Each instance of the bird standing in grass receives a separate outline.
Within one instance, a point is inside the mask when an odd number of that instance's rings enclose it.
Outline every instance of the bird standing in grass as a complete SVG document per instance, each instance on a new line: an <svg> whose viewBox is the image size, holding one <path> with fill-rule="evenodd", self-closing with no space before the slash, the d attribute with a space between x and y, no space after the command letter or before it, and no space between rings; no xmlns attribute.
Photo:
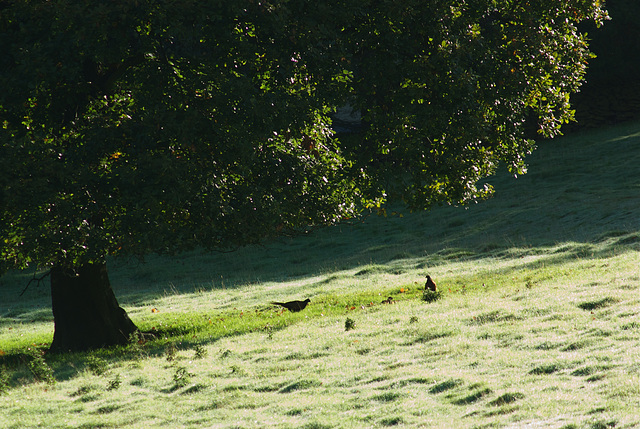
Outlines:
<svg viewBox="0 0 640 429"><path fill-rule="evenodd" d="M427 280L425 284L425 290L429 290L435 292L436 290L436 285L435 283L429 275L426 276Z"/></svg>
<svg viewBox="0 0 640 429"><path fill-rule="evenodd" d="M303 301L291 301L282 303L278 302L271 302L272 305L277 305L285 308L292 312L298 312L302 310L310 303L310 299L307 299Z"/></svg>

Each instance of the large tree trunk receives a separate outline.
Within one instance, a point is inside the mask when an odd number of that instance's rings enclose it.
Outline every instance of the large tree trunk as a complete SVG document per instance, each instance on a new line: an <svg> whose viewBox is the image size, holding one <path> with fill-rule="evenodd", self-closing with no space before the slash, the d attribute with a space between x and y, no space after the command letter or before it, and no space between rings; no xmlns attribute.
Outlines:
<svg viewBox="0 0 640 429"><path fill-rule="evenodd" d="M123 345L128 343L132 334L138 331L136 326L127 315L126 311L119 306L110 284L105 263L83 265L75 272L56 266L51 269L51 282L52 304L55 328L53 341L50 348L50 352L82 351L110 346Z"/></svg>

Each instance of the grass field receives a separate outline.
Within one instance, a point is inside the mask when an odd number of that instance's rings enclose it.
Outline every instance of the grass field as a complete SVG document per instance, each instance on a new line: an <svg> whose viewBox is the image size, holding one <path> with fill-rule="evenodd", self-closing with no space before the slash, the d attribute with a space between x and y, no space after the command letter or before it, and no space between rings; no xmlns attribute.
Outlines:
<svg viewBox="0 0 640 429"><path fill-rule="evenodd" d="M361 223L339 226L228 254L189 253L172 258L150 257L146 263L110 262L111 280L122 305L140 328L164 333L157 341L93 353L42 357L40 351L51 341L53 330L48 287L33 285L19 298L31 274L14 272L0 279L0 428L99 428L118 427L323 428L408 427L441 428L640 428L640 122L542 142L530 159L530 174L516 179L501 176L493 179L497 193L492 200L467 208L439 207L429 212L384 218L373 216ZM308 298L312 303L301 313L280 312L269 301ZM442 295L433 303L422 300L422 286L427 272L436 280ZM395 304L380 303L391 295Z"/></svg>

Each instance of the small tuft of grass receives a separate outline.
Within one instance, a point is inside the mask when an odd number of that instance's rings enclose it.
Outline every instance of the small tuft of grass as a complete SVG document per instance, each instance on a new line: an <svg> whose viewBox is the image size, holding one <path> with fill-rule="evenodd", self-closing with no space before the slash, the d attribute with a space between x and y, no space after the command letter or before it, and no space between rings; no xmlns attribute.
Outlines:
<svg viewBox="0 0 640 429"><path fill-rule="evenodd" d="M115 405L109 405L98 408L95 413L102 414L109 414L119 410L122 407Z"/></svg>
<svg viewBox="0 0 640 429"><path fill-rule="evenodd" d="M135 377L130 383L130 385L140 387L144 386L146 383L146 381L144 377Z"/></svg>
<svg viewBox="0 0 640 429"><path fill-rule="evenodd" d="M306 380L302 379L304 380L297 381L286 386L279 390L279 393L290 393L298 390L302 390L309 389L320 386L322 383L316 380Z"/></svg>
<svg viewBox="0 0 640 429"><path fill-rule="evenodd" d="M268 384L256 386L253 389L254 392L261 393L276 392L280 390L283 386L283 385L287 383L275 383L271 384Z"/></svg>
<svg viewBox="0 0 640 429"><path fill-rule="evenodd" d="M188 371L186 367L180 366L176 366L173 376L173 381L176 388L181 388L186 386L194 375Z"/></svg>
<svg viewBox="0 0 640 429"><path fill-rule="evenodd" d="M430 394L438 394L455 388L459 386L463 383L461 380L457 380L451 379L438 384L432 387L429 391Z"/></svg>
<svg viewBox="0 0 640 429"><path fill-rule="evenodd" d="M334 427L330 425L326 425L318 422L312 422L304 425L299 428L302 429L330 429Z"/></svg>
<svg viewBox="0 0 640 429"><path fill-rule="evenodd" d="M441 299L442 295L441 291L437 291L425 290L422 296L422 300L428 303L431 303Z"/></svg>
<svg viewBox="0 0 640 429"><path fill-rule="evenodd" d="M607 297L599 300L584 302L577 305L580 309L587 311L592 311L610 306L611 305L619 302L617 298Z"/></svg>
<svg viewBox="0 0 640 429"><path fill-rule="evenodd" d="M562 345L560 344L559 344L547 341L545 341L534 347L535 350L552 350L560 347Z"/></svg>
<svg viewBox="0 0 640 429"><path fill-rule="evenodd" d="M384 392L384 393L377 395L373 396L372 399L381 402L391 402L396 400L400 398L402 395L396 392Z"/></svg>
<svg viewBox="0 0 640 429"><path fill-rule="evenodd" d="M624 331L631 330L635 330L640 329L640 322L633 321L633 322L620 326L620 329Z"/></svg>
<svg viewBox="0 0 640 429"><path fill-rule="evenodd" d="M573 342L562 348L561 351L575 351L583 349L591 345L592 344L590 341L586 340L578 340L580 341Z"/></svg>
<svg viewBox="0 0 640 429"><path fill-rule="evenodd" d="M235 374L239 376L243 376L246 375L246 372L241 366L237 365L232 365L231 364L230 369L231 374Z"/></svg>
<svg viewBox="0 0 640 429"><path fill-rule="evenodd" d="M93 389L93 387L88 385L87 385L79 387L75 392L74 392L69 395L71 397L84 396L90 393Z"/></svg>
<svg viewBox="0 0 640 429"><path fill-rule="evenodd" d="M515 392L511 393L506 393L497 398L488 404L492 406L497 406L497 407L505 405L510 404L524 398L526 396L519 392Z"/></svg>
<svg viewBox="0 0 640 429"><path fill-rule="evenodd" d="M547 364L538 366L529 371L529 374L534 375L547 375L552 374L562 369L558 364L554 363L550 364Z"/></svg>
<svg viewBox="0 0 640 429"><path fill-rule="evenodd" d="M611 420L607 421L603 420L599 420L599 421L592 422L588 427L590 429L608 429L617 427L618 424L616 420Z"/></svg>
<svg viewBox="0 0 640 429"><path fill-rule="evenodd" d="M587 378L586 377L586 381L590 383L594 382L599 381L605 378L607 376L604 374L596 374Z"/></svg>
<svg viewBox="0 0 640 429"><path fill-rule="evenodd" d="M109 381L106 389L109 391L115 390L119 389L122 383L120 374L116 374L114 378Z"/></svg>
<svg viewBox="0 0 640 429"><path fill-rule="evenodd" d="M349 331L355 329L356 324L354 320L348 317L347 316L345 323L345 331Z"/></svg>
<svg viewBox="0 0 640 429"><path fill-rule="evenodd" d="M571 374L572 376L583 377L592 376L603 371L610 369L610 367L605 365L598 365L596 366L587 366L574 370Z"/></svg>
<svg viewBox="0 0 640 429"><path fill-rule="evenodd" d="M519 317L507 312L500 310L494 310L494 311L483 313L473 317L469 322L470 325L482 325L492 323L496 323L508 321L514 321L519 320Z"/></svg>
<svg viewBox="0 0 640 429"><path fill-rule="evenodd" d="M372 350L372 349L368 347L363 347L365 348L359 348L356 350L356 354L363 356L369 354Z"/></svg>
<svg viewBox="0 0 640 429"><path fill-rule="evenodd" d="M445 329L441 329L428 330L417 332L414 338L413 338L404 345L411 345L423 343L428 343L438 339L443 338L449 337L455 335L455 332Z"/></svg>
<svg viewBox="0 0 640 429"><path fill-rule="evenodd" d="M400 416L394 416L392 417L388 417L380 420L380 425L388 427L392 426L396 426L404 423L404 419Z"/></svg>
<svg viewBox="0 0 640 429"><path fill-rule="evenodd" d="M208 354L207 350L202 346L201 345L197 345L194 349L194 358L197 359L201 359L205 358Z"/></svg>
<svg viewBox="0 0 640 429"><path fill-rule="evenodd" d="M390 386L392 388L400 388L413 384L430 384L432 381L429 379L422 377L415 377L417 378L412 378L400 380L392 383Z"/></svg>
<svg viewBox="0 0 640 429"><path fill-rule="evenodd" d="M200 384L196 384L181 392L182 395L186 395L199 393L206 389L207 387L206 385Z"/></svg>
<svg viewBox="0 0 640 429"><path fill-rule="evenodd" d="M484 388L475 391L468 395L458 399L452 401L452 404L461 406L466 405L472 404L479 401L493 392L490 388Z"/></svg>

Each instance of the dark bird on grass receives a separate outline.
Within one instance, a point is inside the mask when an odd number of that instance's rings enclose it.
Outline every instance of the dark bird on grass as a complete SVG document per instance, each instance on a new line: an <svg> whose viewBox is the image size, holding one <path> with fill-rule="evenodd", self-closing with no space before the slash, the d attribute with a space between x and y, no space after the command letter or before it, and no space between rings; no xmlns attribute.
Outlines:
<svg viewBox="0 0 640 429"><path fill-rule="evenodd" d="M382 301L381 304L393 304L394 302L393 297L388 297L388 298Z"/></svg>
<svg viewBox="0 0 640 429"><path fill-rule="evenodd" d="M310 299L307 299L303 301L291 301L282 303L280 302L271 302L272 305L277 305L285 308L292 312L298 312L302 310L310 303Z"/></svg>
<svg viewBox="0 0 640 429"><path fill-rule="evenodd" d="M436 285L435 283L429 275L426 276L427 280L425 284L425 290L429 290L435 292L436 290Z"/></svg>

